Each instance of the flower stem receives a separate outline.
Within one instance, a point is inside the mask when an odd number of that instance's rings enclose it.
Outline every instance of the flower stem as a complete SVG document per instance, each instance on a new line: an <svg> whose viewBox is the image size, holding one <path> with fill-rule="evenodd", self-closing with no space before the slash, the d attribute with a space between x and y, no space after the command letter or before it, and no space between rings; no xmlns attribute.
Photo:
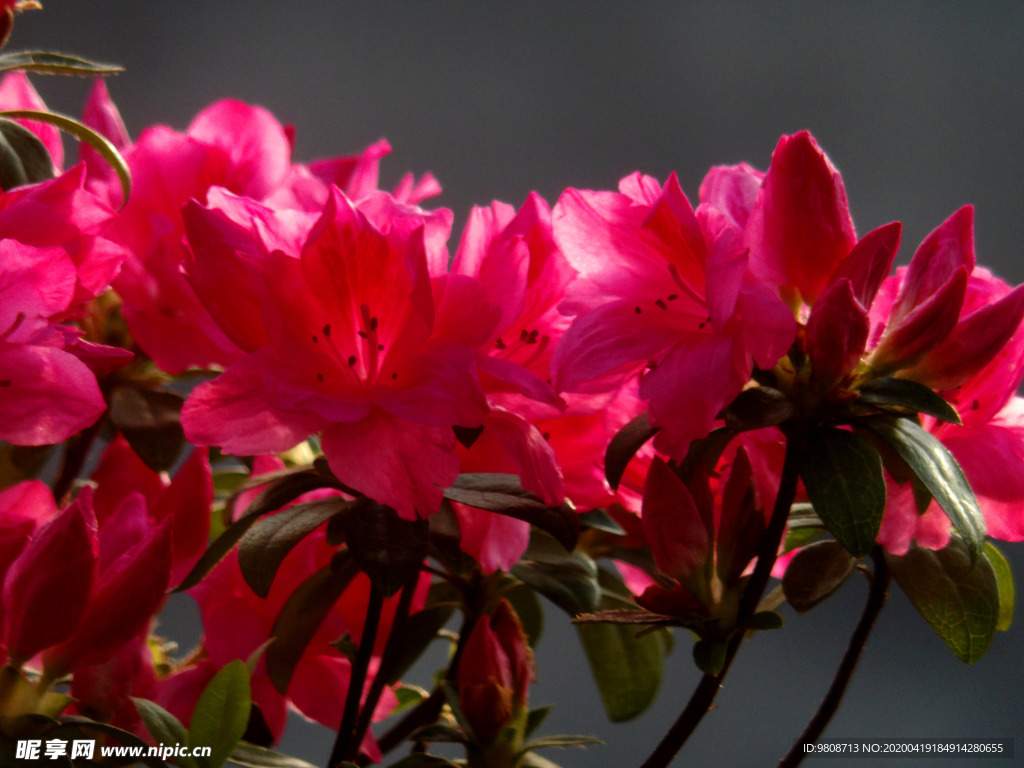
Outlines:
<svg viewBox="0 0 1024 768"><path fill-rule="evenodd" d="M64 497L68 494L83 468L95 441L102 427L103 419L101 418L95 423L67 441L64 458L60 474L54 485L53 492L55 499L59 505Z"/></svg>
<svg viewBox="0 0 1024 768"><path fill-rule="evenodd" d="M872 554L875 566L871 581L869 595L860 619L851 636L849 644L825 698L801 735L778 765L782 768L794 768L801 763L805 755L803 745L817 741L837 711L864 649L868 637L885 603L891 575L881 548L877 544Z"/></svg>
<svg viewBox="0 0 1024 768"><path fill-rule="evenodd" d="M782 474L769 526L761 540L756 565L740 601L737 622L740 626L754 614L769 581L796 492L798 477L795 454L790 437L788 438ZM683 711L641 768L666 768L710 709L743 639L743 632L736 632L729 640L723 667L717 675L704 674Z"/></svg>
<svg viewBox="0 0 1024 768"><path fill-rule="evenodd" d="M386 754L401 744L407 737L418 729L436 721L446 700L444 690L440 687L436 687L429 696L420 703L378 739L378 744L383 754ZM458 637L458 643L448 665L444 678L445 682L454 683L456 679L459 661L473 625L474 624L468 611L464 616ZM359 766L368 765L370 760L361 755L356 761Z"/></svg>
<svg viewBox="0 0 1024 768"><path fill-rule="evenodd" d="M383 595L375 585L371 584L365 622L356 657L352 667L344 712L328 764L330 768L335 768L345 761L350 761L358 755L361 739L357 738L357 720L364 686L375 643L383 606Z"/></svg>
<svg viewBox="0 0 1024 768"><path fill-rule="evenodd" d="M419 579L419 571L416 571L403 586L392 625L378 670L374 676L355 725L354 742L361 743L372 722L372 718L384 688L392 674L395 661L401 645L405 639L406 624Z"/></svg>

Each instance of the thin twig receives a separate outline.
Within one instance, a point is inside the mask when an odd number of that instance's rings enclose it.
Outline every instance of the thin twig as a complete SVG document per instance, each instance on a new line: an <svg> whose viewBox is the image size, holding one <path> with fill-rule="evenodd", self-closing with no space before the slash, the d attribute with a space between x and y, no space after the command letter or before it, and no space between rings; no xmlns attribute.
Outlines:
<svg viewBox="0 0 1024 768"><path fill-rule="evenodd" d="M880 546L876 545L872 554L875 565L868 597L860 619L851 636L849 644L826 696L804 731L779 764L779 768L794 768L801 763L806 754L802 745L816 743L837 711L864 649L868 637L885 603L891 575Z"/></svg>

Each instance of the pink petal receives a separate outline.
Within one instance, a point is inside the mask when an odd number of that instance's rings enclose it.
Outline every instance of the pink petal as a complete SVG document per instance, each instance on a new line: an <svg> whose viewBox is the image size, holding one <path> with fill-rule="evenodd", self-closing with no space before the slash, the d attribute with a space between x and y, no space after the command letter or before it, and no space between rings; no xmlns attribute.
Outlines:
<svg viewBox="0 0 1024 768"><path fill-rule="evenodd" d="M42 445L59 443L94 423L107 408L93 373L74 356L56 348L12 345L0 342L0 389L3 393L0 403L0 438L16 445Z"/></svg>
<svg viewBox="0 0 1024 768"><path fill-rule="evenodd" d="M756 275L779 286L792 286L799 290L804 302L813 303L824 289L829 277L854 246L856 238L841 177L809 133L804 131L781 139L776 148L755 205L747 221L746 239L751 251L751 265Z"/></svg>
<svg viewBox="0 0 1024 768"><path fill-rule="evenodd" d="M849 279L843 278L829 287L813 306L806 328L807 350L812 362L814 378L825 392L853 369L859 363L867 341L869 330L868 313L855 297L853 285Z"/></svg>
<svg viewBox="0 0 1024 768"><path fill-rule="evenodd" d="M854 295L863 307L870 308L882 283L889 274L900 242L901 226L900 222L894 222L875 229L860 239L846 258L841 262L830 279L831 284L845 278L850 280L853 286Z"/></svg>
<svg viewBox="0 0 1024 768"><path fill-rule="evenodd" d="M459 463L454 453L455 438L451 428L409 423L376 409L360 421L325 429L322 442L323 449L333 471L340 480L378 502L393 507L402 518L409 520L428 516L439 510L443 488L450 486L458 475Z"/></svg>
<svg viewBox="0 0 1024 768"><path fill-rule="evenodd" d="M645 532L658 570L681 581L688 580L697 575L707 561L710 553L711 541L707 521L703 520L697 504L687 487L661 459L656 457L652 462L645 485L642 516Z"/></svg>
<svg viewBox="0 0 1024 768"><path fill-rule="evenodd" d="M529 524L504 515L468 507L455 502L453 506L459 521L460 535L460 548L478 562L486 574L500 570L508 571L519 559L528 546L530 528Z"/></svg>
<svg viewBox="0 0 1024 768"><path fill-rule="evenodd" d="M711 168L703 180L699 190L700 205L716 209L725 214L733 226L742 231L753 208L765 174L744 163L733 166L718 166Z"/></svg>
<svg viewBox="0 0 1024 768"><path fill-rule="evenodd" d="M7 74L0 83L0 108L7 110L23 110L48 111L46 105L35 90L24 72L17 71ZM59 129L50 124L37 121L19 119L15 122L19 122L38 136L46 148L53 162L54 167L59 170L63 167L64 157L63 144Z"/></svg>

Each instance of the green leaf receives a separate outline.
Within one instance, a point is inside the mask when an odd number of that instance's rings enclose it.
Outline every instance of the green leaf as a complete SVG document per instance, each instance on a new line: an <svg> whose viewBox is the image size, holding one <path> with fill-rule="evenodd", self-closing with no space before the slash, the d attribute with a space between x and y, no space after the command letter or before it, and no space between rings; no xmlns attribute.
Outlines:
<svg viewBox="0 0 1024 768"><path fill-rule="evenodd" d="M599 601L598 570L593 560L583 552L566 552L559 543L542 531L533 530L530 537L530 545L517 564L513 565L510 572L517 578L552 601L563 610L572 615L596 610Z"/></svg>
<svg viewBox="0 0 1024 768"><path fill-rule="evenodd" d="M786 599L799 614L805 612L833 594L848 578L855 568L856 560L838 541L829 540L811 544L795 554L788 566L782 581L782 585Z"/></svg>
<svg viewBox="0 0 1024 768"><path fill-rule="evenodd" d="M868 440L854 433L829 427L813 427L791 438L795 442L798 470L816 514L829 530L850 553L858 557L866 556L874 545L881 523L885 507L886 493L881 457Z"/></svg>
<svg viewBox="0 0 1024 768"><path fill-rule="evenodd" d="M578 514L577 517L582 527L618 536L623 536L626 532L608 513L604 508L597 508Z"/></svg>
<svg viewBox="0 0 1024 768"><path fill-rule="evenodd" d="M459 765L444 758L428 754L416 753L418 754L411 754L392 764L388 768L459 768Z"/></svg>
<svg viewBox="0 0 1024 768"><path fill-rule="evenodd" d="M405 684L397 686L393 689L398 703L389 716L394 716L400 713L416 706L429 697L429 693L421 687Z"/></svg>
<svg viewBox="0 0 1024 768"><path fill-rule="evenodd" d="M185 437L180 418L184 399L179 393L124 386L116 388L110 398L110 417L113 424L124 436L134 451L150 469L156 472L166 471L175 464L185 443Z"/></svg>
<svg viewBox="0 0 1024 768"><path fill-rule="evenodd" d="M694 644L692 652L695 665L705 674L715 676L719 675L724 667L727 653L727 643L720 639L700 639Z"/></svg>
<svg viewBox="0 0 1024 768"><path fill-rule="evenodd" d="M986 528L984 518L966 478L957 462L941 442L910 418L880 416L864 420L868 429L893 448L918 476L947 515L966 543L973 562L980 555L984 547Z"/></svg>
<svg viewBox="0 0 1024 768"><path fill-rule="evenodd" d="M503 596L509 601L520 621L527 638L528 643L531 648L536 648L540 640L543 629L543 610L536 592L524 583L510 579L511 585L503 590Z"/></svg>
<svg viewBox="0 0 1024 768"><path fill-rule="evenodd" d="M784 625L781 615L772 610L762 610L752 615L745 623L745 629L761 631L781 629Z"/></svg>
<svg viewBox="0 0 1024 768"><path fill-rule="evenodd" d="M18 187L53 179L56 174L53 161L46 147L37 135L27 127L8 119L0 119L0 189L9 190Z"/></svg>
<svg viewBox="0 0 1024 768"><path fill-rule="evenodd" d="M364 497L355 501L349 514L343 519L349 549L355 562L385 597L390 597L399 591L405 583L419 571L427 554L429 542L429 522L423 518L412 521L402 519L394 509Z"/></svg>
<svg viewBox="0 0 1024 768"><path fill-rule="evenodd" d="M307 492L328 486L329 482L319 475L308 471L289 470L274 474L274 479L257 478L241 485L227 505L227 510L233 509L235 499L244 491L262 485L266 486L240 517L228 526L224 531L207 549L196 564L174 591L178 592L187 590L196 584L224 558L261 516L279 509ZM305 506L301 504L294 508Z"/></svg>
<svg viewBox="0 0 1024 768"><path fill-rule="evenodd" d="M94 76L117 74L124 71L121 66L96 62L72 55L46 51L23 51L0 55L0 72L19 70L36 72L42 74L54 74Z"/></svg>
<svg viewBox="0 0 1024 768"><path fill-rule="evenodd" d="M612 489L616 491L627 466L633 457L642 447L649 440L659 431L660 427L652 427L649 423L648 416L646 412L635 417L615 434L607 447L605 454L605 475Z"/></svg>
<svg viewBox="0 0 1024 768"><path fill-rule="evenodd" d="M388 682L392 683L397 682L422 655L428 646L436 639L454 611L455 604L442 604L428 607L410 615L406 621L400 644L395 649Z"/></svg>
<svg viewBox="0 0 1024 768"><path fill-rule="evenodd" d="M666 647L663 637L664 631L652 632L636 638L636 627L621 624L588 623L577 625L577 630L606 711L612 722L621 722L633 719L645 711L655 697L660 684ZM620 579L602 568L599 573L600 583L613 593L625 589ZM618 602L608 597L603 597L601 608L615 608Z"/></svg>
<svg viewBox="0 0 1024 768"><path fill-rule="evenodd" d="M206 768L220 768L232 753L246 729L252 704L248 672L243 661L235 660L223 667L204 689L194 709L188 736L190 746L210 747L211 756L199 758L200 764Z"/></svg>
<svg viewBox="0 0 1024 768"><path fill-rule="evenodd" d="M526 724L524 730L524 736L527 737L531 734L543 723L554 708L554 705L547 705L547 706L536 708L529 711Z"/></svg>
<svg viewBox="0 0 1024 768"><path fill-rule="evenodd" d="M944 549L936 551L915 546L902 557L887 555L887 561L897 582L913 604L958 658L969 664L981 658L989 647L1000 621L1000 596L997 576L987 556L979 558L973 563L966 544L955 535Z"/></svg>
<svg viewBox="0 0 1024 768"><path fill-rule="evenodd" d="M568 552L574 549L580 535L580 524L572 503L567 500L557 507L550 507L542 500L522 487L519 477L512 474L490 473L466 473L459 476L453 485L444 491L445 498L476 508L498 513L527 522L555 537Z"/></svg>
<svg viewBox="0 0 1024 768"><path fill-rule="evenodd" d="M560 768L559 765L533 752L524 755L519 764L519 768Z"/></svg>
<svg viewBox="0 0 1024 768"><path fill-rule="evenodd" d="M0 117L33 120L54 125L89 145L107 161L116 172L121 182L123 195L122 208L129 198L131 190L131 177L127 164L114 145L105 137L74 119L57 113L32 110L11 110L0 112Z"/></svg>
<svg viewBox="0 0 1024 768"><path fill-rule="evenodd" d="M329 565L315 572L303 582L287 600L276 620L271 634L277 639L266 650L267 672L278 691L285 695L292 675L306 648L330 610L358 572L355 561L344 552L335 555Z"/></svg>
<svg viewBox="0 0 1024 768"><path fill-rule="evenodd" d="M737 432L758 429L779 424L791 418L795 412L793 401L780 390L767 386L758 386L743 390L727 407L722 414L727 427Z"/></svg>
<svg viewBox="0 0 1024 768"><path fill-rule="evenodd" d="M135 734L106 723L101 723L85 717L74 715L62 715L59 727L46 730L46 736L50 738L65 738L64 734L68 732L72 739L81 738L83 734L93 735L88 732L98 732L115 738L119 744L125 746L142 747L144 755L149 745ZM167 768L167 763L155 757L147 756L131 760L133 766L139 761L152 768Z"/></svg>
<svg viewBox="0 0 1024 768"><path fill-rule="evenodd" d="M410 737L412 741L420 741L432 743L436 742L445 743L467 743L469 738L465 732L461 729L439 723L435 723L416 730Z"/></svg>
<svg viewBox="0 0 1024 768"><path fill-rule="evenodd" d="M189 744L187 732L184 727L176 717L152 701L132 697L131 699L149 733L155 742L169 745L178 744ZM180 756L175 758L181 768L201 768L192 756Z"/></svg>
<svg viewBox="0 0 1024 768"><path fill-rule="evenodd" d="M961 421L956 411L947 401L926 385L910 380L888 377L870 381L858 389L861 401L878 406L891 406L915 413L923 413L947 422L959 425Z"/></svg>
<svg viewBox="0 0 1024 768"><path fill-rule="evenodd" d="M989 563L993 570L996 580L999 599L999 615L996 627L997 631L1006 631L1011 624L1014 605L1014 586L1010 566L1000 551L990 542L986 542L983 556Z"/></svg>
<svg viewBox="0 0 1024 768"><path fill-rule="evenodd" d="M348 510L355 503L339 497L332 497L301 504L260 520L245 533L239 542L239 563L243 577L256 594L263 598L267 597L280 565L292 549L304 538L329 519Z"/></svg>
<svg viewBox="0 0 1024 768"><path fill-rule="evenodd" d="M536 739L529 742L523 746L523 752L544 748L562 748L564 747L598 745L605 744L602 740L595 737L579 735L552 735Z"/></svg>
<svg viewBox="0 0 1024 768"><path fill-rule="evenodd" d="M229 763L250 768L318 768L312 764L300 759L242 741L237 744L228 760Z"/></svg>
<svg viewBox="0 0 1024 768"><path fill-rule="evenodd" d="M721 456L728 445L737 434L732 428L722 427L714 430L704 438L691 442L686 455L680 465L678 474L682 478L690 477L699 467L703 467L708 476L712 475Z"/></svg>

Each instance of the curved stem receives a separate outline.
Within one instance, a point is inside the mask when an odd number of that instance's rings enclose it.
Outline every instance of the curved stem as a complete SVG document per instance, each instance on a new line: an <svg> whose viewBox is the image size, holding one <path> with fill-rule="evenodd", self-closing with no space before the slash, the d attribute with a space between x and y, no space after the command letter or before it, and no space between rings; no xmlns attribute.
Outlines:
<svg viewBox="0 0 1024 768"><path fill-rule="evenodd" d="M755 567L741 599L736 624L741 625L754 614L769 581L796 492L798 477L794 450L791 446L791 439L787 439L787 444L782 475L769 525L761 541ZM743 632L737 632L730 638L723 667L717 675L704 674L683 711L641 768L665 768L682 747L711 707L743 638Z"/></svg>
<svg viewBox="0 0 1024 768"><path fill-rule="evenodd" d="M868 637L885 603L891 575L881 548L877 544L872 554L875 565L868 598L860 619L851 636L849 644L825 698L801 735L794 743L791 749L779 763L779 768L794 768L800 764L805 756L803 745L817 741L837 711L864 649Z"/></svg>
<svg viewBox="0 0 1024 768"><path fill-rule="evenodd" d="M375 643L383 606L383 596L377 587L371 583L365 622L355 661L352 665L344 712L328 765L333 768L357 756L361 740L356 738L356 725L364 686Z"/></svg>

